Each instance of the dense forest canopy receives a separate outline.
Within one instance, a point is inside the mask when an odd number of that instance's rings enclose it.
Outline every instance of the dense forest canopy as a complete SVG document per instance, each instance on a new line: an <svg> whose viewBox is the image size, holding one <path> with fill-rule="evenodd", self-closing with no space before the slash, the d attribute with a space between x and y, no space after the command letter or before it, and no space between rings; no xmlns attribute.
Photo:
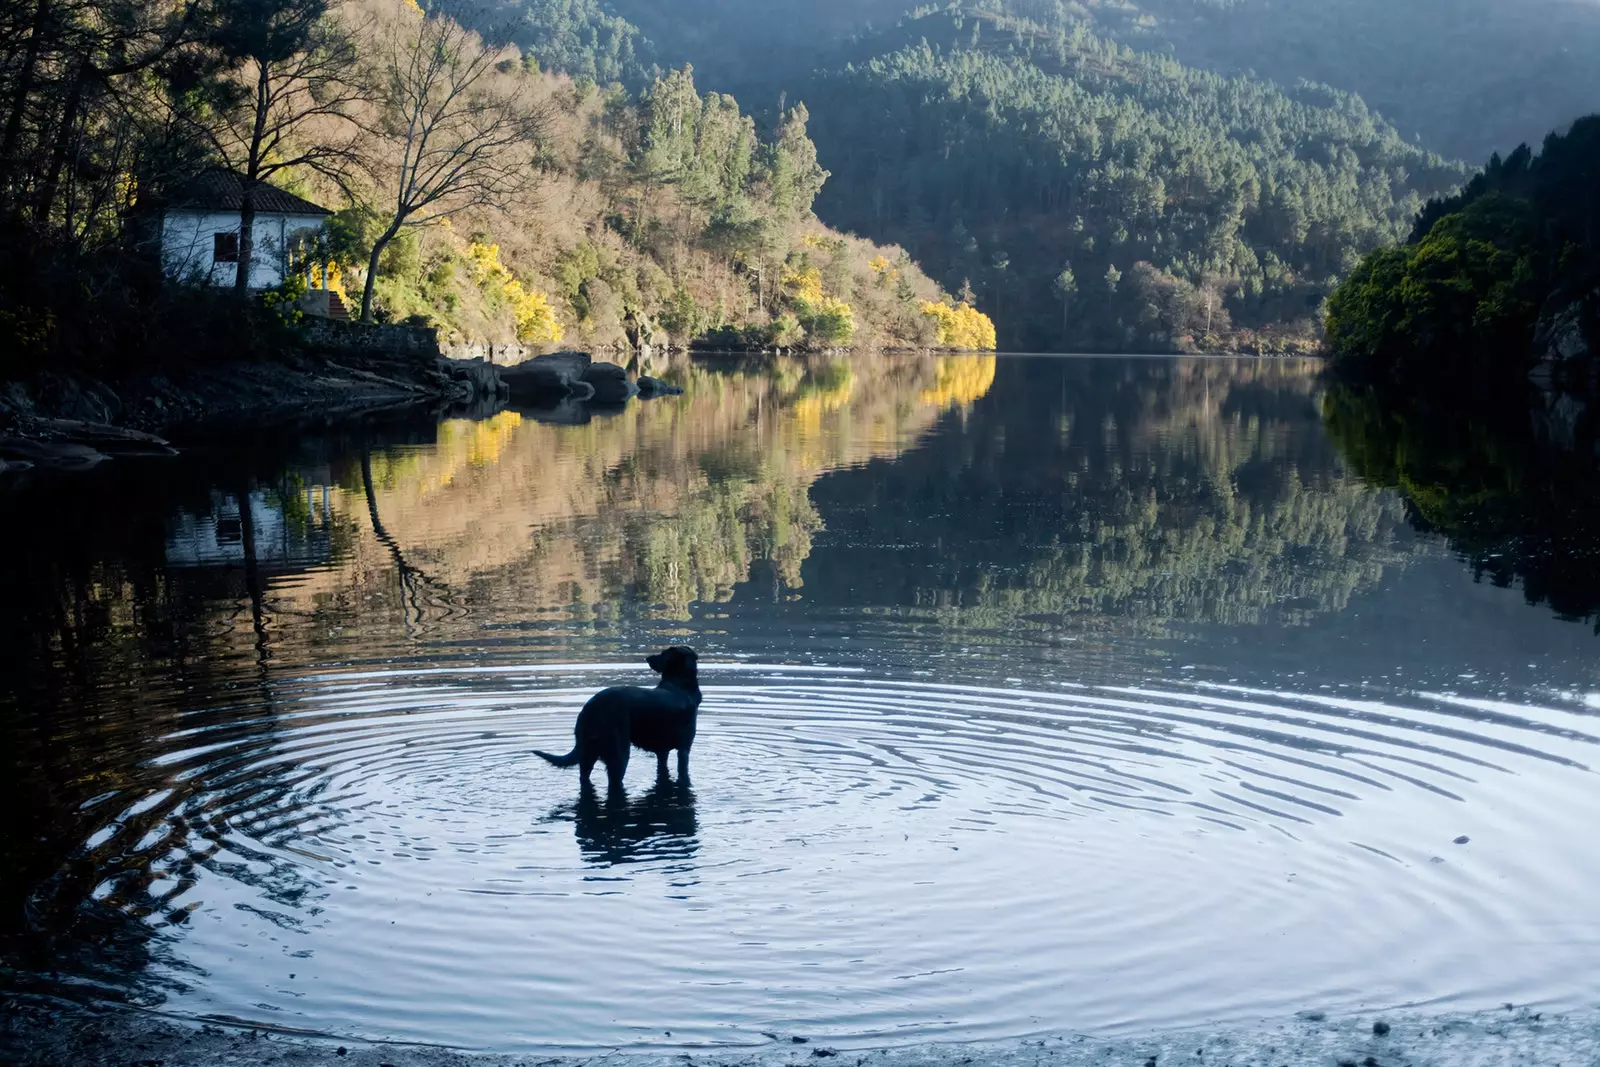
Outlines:
<svg viewBox="0 0 1600 1067"><path fill-rule="evenodd" d="M1327 329L1333 353L1342 368L1370 377L1393 380L1437 379L1441 373L1482 383L1520 381L1542 359L1554 375L1587 379L1600 336L1600 115L1578 121L1566 134L1551 134L1537 155L1525 145L1503 159L1498 155L1456 195L1429 203L1417 220L1408 244L1376 250L1344 282L1329 301Z"/></svg>
<svg viewBox="0 0 1600 1067"><path fill-rule="evenodd" d="M1315 342L1322 301L1368 251L1402 238L1419 207L1465 177L1446 155L1566 123L1599 92L1600 10L1573 0L1427 0L1406 6L1367 0L967 0L910 7L910 0L508 0L460 10L496 60L482 90L527 100L529 187L462 212L451 232L379 206L393 197L379 166L398 154L393 106L375 98L369 23L419 9L383 0L348 0L330 15L325 0L204 0L169 10L130 0L94 5L32 0L0 12L0 184L15 212L92 251L127 247L131 220L174 177L212 160L343 207L333 248L349 278L369 281L374 315L429 318L457 337L607 343L629 331L777 344L926 343L976 334L951 317L982 305L1008 345L1119 349L1288 348ZM304 98L303 113L273 116L266 146L223 148L226 131L251 129L246 86L256 71ZM828 232L809 214L813 201L822 222L901 247L877 249ZM11 311L24 337L44 329Z"/></svg>
<svg viewBox="0 0 1600 1067"><path fill-rule="evenodd" d="M692 59L701 75L753 102L758 120L803 98L824 166L833 174L817 208L830 224L902 244L952 290L968 287L1000 319L1004 341L1017 346L1170 350L1230 344L1275 346L1316 336L1318 306L1337 281L1369 249L1400 238L1423 201L1454 186L1462 172L1446 160L1409 142L1353 94L1315 85L1291 88L1186 66L1147 34L1130 50L1129 24L1149 28L1154 17L1128 22L1122 8L1041 0L984 0L903 11L901 2L740 4L702 0L666 5L610 0L603 12L624 17L659 58ZM608 68L625 84L643 83L650 69ZM541 0L525 0L530 20L549 20L554 8ZM593 21L596 0L571 18Z"/></svg>
<svg viewBox="0 0 1600 1067"><path fill-rule="evenodd" d="M1450 157L1477 159L1541 137L1592 110L1600 96L1600 6L1586 0L1114 0L968 0L960 4L887 0L512 0L503 11L523 21L518 41L539 52L549 64L604 80L649 78L652 64L694 62L719 89L750 90L750 103L762 110L814 68L840 65L837 59L908 15L952 8L1020 18L1068 32L1078 25L1141 51L1169 53L1187 66L1227 74L1254 73L1288 87L1310 80L1358 94L1406 136Z"/></svg>
<svg viewBox="0 0 1600 1067"><path fill-rule="evenodd" d="M1012 343L1049 347L1170 350L1215 345L1235 326L1253 330L1284 324L1301 337L1314 336L1316 311L1334 283L1370 248L1403 235L1427 194L1450 188L1460 174L1450 163L1410 145L1352 96L1311 87L1288 94L1267 83L1209 75L1080 31L1050 34L1030 23L939 14L910 22L896 35L907 42L893 52L820 79L810 93L819 147L835 176L818 209L836 225L893 236L952 287L966 279L1007 326Z"/></svg>
<svg viewBox="0 0 1600 1067"><path fill-rule="evenodd" d="M1290 86L1302 80L1327 83L1359 94L1405 135L1455 158L1479 159L1540 137L1595 109L1600 93L1600 5L1586 0L1212 0L1136 0L1131 4L1103 4L1099 18L1118 38L1140 48L1169 48L1185 63L1225 72L1252 71Z"/></svg>

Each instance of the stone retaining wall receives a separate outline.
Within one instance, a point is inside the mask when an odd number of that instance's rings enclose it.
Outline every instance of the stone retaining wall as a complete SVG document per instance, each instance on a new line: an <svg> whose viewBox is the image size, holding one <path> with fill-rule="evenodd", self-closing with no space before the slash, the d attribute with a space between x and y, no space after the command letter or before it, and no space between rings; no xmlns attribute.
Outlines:
<svg viewBox="0 0 1600 1067"><path fill-rule="evenodd" d="M308 317L303 323L302 333L306 346L313 351L326 354L345 353L364 353L394 357L414 357L420 360L437 359L442 355L435 328L430 326L389 325L372 325L321 318Z"/></svg>

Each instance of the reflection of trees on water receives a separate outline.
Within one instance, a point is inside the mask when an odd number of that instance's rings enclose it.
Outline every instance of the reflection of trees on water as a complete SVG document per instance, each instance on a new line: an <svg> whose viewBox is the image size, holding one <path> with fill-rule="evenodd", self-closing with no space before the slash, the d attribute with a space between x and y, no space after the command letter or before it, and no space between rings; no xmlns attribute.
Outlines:
<svg viewBox="0 0 1600 1067"><path fill-rule="evenodd" d="M289 766L262 766L243 756L272 747L278 732L275 692L268 671L278 618L271 604L271 583L331 558L347 535L311 506L302 480L284 472L281 452L261 466L248 455L110 465L67 482L36 482L8 492L4 503L27 521L0 524L0 557L13 563L0 622L6 669L0 672L0 957L36 971L57 971L102 992L123 993L161 948L161 932L187 920L199 871L226 863L233 878L286 898L309 891L293 867L244 843L237 828L266 812L304 808ZM231 762L182 761L174 754L197 729L230 746ZM216 708L218 692L231 692L227 707Z"/></svg>
<svg viewBox="0 0 1600 1067"><path fill-rule="evenodd" d="M439 583L425 572L408 561L404 549L387 530L380 516L379 501L373 478L370 446L363 442L360 455L360 465L362 492L366 502L373 536L388 549L393 561L400 591L403 618L408 627L420 626L426 620L427 608L426 599L421 592L426 587L438 587Z"/></svg>
<svg viewBox="0 0 1600 1067"><path fill-rule="evenodd" d="M1332 387L1323 408L1328 432L1354 471L1372 484L1396 490L1404 497L1408 516L1417 529L1440 534L1471 563L1477 577L1506 588L1519 583L1529 604L1546 604L1564 619L1592 622L1600 634L1600 465L1589 442L1563 448L1540 438L1530 412L1539 410L1533 398L1525 405L1498 396L1488 401L1466 397L1400 397L1350 384Z"/></svg>
<svg viewBox="0 0 1600 1067"><path fill-rule="evenodd" d="M818 521L805 492L823 469L900 451L945 411L971 402L979 386L949 383L943 360L909 359L851 368L829 359L781 359L735 371L682 362L668 371L692 389L684 401L635 406L602 426L546 427L507 411L483 421L398 428L382 443L370 431L249 452L212 449L157 464L116 463L63 484L40 481L7 495L6 507L23 521L0 524L0 557L14 562L0 633L7 664L0 692L0 956L110 979L139 973L165 925L185 922L197 874L209 867L259 889L276 922L294 923L313 888L269 846L282 845L339 816L298 761L268 756L277 734L276 672L324 661L318 650L348 627L358 641L377 646L463 621L463 603L482 602L495 620L520 619L545 607L604 606L640 599L673 616L695 599L725 599L759 559L795 582ZM693 795L650 792L620 813L601 804L578 813L596 855L649 852L649 840L693 854ZM179 759L180 733L200 731L225 754Z"/></svg>
<svg viewBox="0 0 1600 1067"><path fill-rule="evenodd" d="M805 569L808 593L829 602L882 604L970 627L1120 618L1153 623L1294 621L1339 609L1401 558L1392 538L1402 519L1397 500L1340 473L1315 418L1315 364L1188 360L1141 363L1043 360L1003 364L993 389L960 426L947 426L893 466L827 478L811 493L830 529L849 549L814 555Z"/></svg>
<svg viewBox="0 0 1600 1067"><path fill-rule="evenodd" d="M725 602L760 564L782 590L796 587L820 522L808 496L811 483L827 470L900 454L949 411L970 407L993 382L995 357L871 357L848 362L830 357L676 358L652 369L687 387L686 396L631 405L611 418L582 425L549 425L511 410L481 422L447 421L430 448L375 449L359 464L334 465L331 477L342 489L341 506L379 514L373 540L358 539L347 564L293 590L297 611L359 613L362 627L384 626L383 617L410 618L410 635L447 633L466 611L504 623L552 612L581 619L635 610L666 619L688 618L690 604ZM403 575L425 565L428 581L408 588L403 577L399 603L373 580L398 566Z"/></svg>

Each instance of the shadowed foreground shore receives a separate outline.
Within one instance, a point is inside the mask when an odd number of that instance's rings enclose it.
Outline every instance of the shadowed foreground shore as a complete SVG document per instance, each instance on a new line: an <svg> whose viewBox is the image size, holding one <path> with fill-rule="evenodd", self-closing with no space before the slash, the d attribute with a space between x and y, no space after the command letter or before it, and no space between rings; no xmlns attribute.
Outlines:
<svg viewBox="0 0 1600 1067"><path fill-rule="evenodd" d="M376 1044L259 1030L187 1025L146 1013L119 1011L96 1014L10 1004L0 1046L5 1062L21 1065L159 1065L163 1067L232 1067L247 1064L293 1066L336 1063L343 1067L581 1067L625 1058L630 1067L783 1067L832 1062L848 1067L1088 1067L1092 1065L1228 1065L1232 1067L1500 1067L1587 1067L1600 1062L1600 1009L1554 1015L1522 1009L1438 1015L1387 1012L1329 1019L1317 1013L1241 1026L1163 1032L1139 1037L1098 1038L1079 1035L1057 1035L999 1043L928 1045L872 1050L839 1050L800 1035L780 1036L772 1045L706 1052L604 1052L587 1055L493 1055L433 1046Z"/></svg>

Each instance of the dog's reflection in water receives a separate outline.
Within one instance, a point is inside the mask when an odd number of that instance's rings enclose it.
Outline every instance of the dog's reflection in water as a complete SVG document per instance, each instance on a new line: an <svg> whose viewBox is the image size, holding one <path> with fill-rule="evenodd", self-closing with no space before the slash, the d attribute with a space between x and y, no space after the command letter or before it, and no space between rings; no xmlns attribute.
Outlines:
<svg viewBox="0 0 1600 1067"><path fill-rule="evenodd" d="M585 861L600 866L667 860L687 860L697 853L699 845L694 793L690 785L662 777L643 793L631 798L621 786L611 786L602 793L585 784L576 802L568 807L575 824L576 839Z"/></svg>

